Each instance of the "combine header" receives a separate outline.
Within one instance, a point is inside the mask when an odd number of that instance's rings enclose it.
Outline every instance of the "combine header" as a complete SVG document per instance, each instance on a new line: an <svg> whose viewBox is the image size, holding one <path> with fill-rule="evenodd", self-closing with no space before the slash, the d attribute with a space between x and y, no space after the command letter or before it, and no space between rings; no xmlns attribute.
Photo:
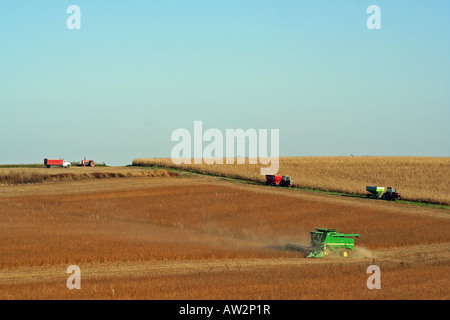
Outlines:
<svg viewBox="0 0 450 320"><path fill-rule="evenodd" d="M291 244L286 244L286 249L304 252L308 253L307 258L318 258L327 256L331 254L338 254L344 257L348 257L354 248L354 239L349 237L354 237L359 238L360 234L345 234L337 232L338 231L334 229L316 228L315 231L311 231L311 245L310 247Z"/></svg>

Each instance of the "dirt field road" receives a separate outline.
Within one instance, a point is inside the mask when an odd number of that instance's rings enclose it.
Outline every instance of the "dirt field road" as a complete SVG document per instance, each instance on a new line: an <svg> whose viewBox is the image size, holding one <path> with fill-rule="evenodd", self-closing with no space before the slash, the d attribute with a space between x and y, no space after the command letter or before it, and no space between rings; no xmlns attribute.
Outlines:
<svg viewBox="0 0 450 320"><path fill-rule="evenodd" d="M302 257L292 258L233 259L205 260L161 261L84 264L80 266L82 274L84 279L108 277L131 277L196 274L201 273L211 273L265 269L280 266L291 266L337 264L359 264L378 263L405 264L421 262L450 262L450 243L434 245L423 245L371 251L363 248L356 248L352 258L331 257L318 259L306 259ZM38 267L24 267L0 270L0 284L11 283L25 283L57 280L68 277L66 270L68 266L62 265L58 266Z"/></svg>

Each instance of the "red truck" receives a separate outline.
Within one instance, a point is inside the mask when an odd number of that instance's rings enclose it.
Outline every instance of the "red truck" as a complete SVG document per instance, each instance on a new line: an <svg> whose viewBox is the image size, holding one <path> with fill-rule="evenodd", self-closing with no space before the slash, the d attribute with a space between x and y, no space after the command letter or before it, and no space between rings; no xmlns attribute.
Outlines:
<svg viewBox="0 0 450 320"><path fill-rule="evenodd" d="M71 163L66 161L62 159L49 159L45 158L44 160L44 164L45 164L47 168L56 167L60 167L69 168L71 167Z"/></svg>
<svg viewBox="0 0 450 320"><path fill-rule="evenodd" d="M292 180L290 176L284 176L270 175L266 175L266 180L265 185L279 186L286 187L293 187L294 185Z"/></svg>

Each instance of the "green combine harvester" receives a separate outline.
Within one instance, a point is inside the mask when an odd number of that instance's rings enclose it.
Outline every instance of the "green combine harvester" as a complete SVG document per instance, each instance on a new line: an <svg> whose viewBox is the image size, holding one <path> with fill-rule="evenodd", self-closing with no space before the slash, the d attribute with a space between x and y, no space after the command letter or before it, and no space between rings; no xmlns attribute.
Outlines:
<svg viewBox="0 0 450 320"><path fill-rule="evenodd" d="M359 238L360 234L343 234L334 229L316 228L315 231L311 231L311 246L309 247L292 244L287 244L286 249L309 253L306 258L319 258L327 256L331 254L337 254L345 257L349 257L351 252L354 248L354 241L353 237Z"/></svg>

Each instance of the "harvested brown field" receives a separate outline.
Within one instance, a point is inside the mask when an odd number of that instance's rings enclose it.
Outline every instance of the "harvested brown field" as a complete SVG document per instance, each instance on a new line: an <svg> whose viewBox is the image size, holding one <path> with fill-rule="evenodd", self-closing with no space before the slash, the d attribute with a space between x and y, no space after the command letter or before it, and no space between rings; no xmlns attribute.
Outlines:
<svg viewBox="0 0 450 320"><path fill-rule="evenodd" d="M60 181L73 181L91 179L119 178L132 177L170 177L178 174L163 169L155 170L136 170L136 168L112 167L104 167L86 168L82 167L62 168L53 168L49 169L45 168L32 168L21 167L17 168L0 168L0 185L14 185L21 184L40 183Z"/></svg>
<svg viewBox="0 0 450 320"><path fill-rule="evenodd" d="M450 158L446 157L280 157L279 175L290 175L296 186L326 191L340 192L358 195L363 195L367 193L364 187L368 185L388 187L389 186L397 188L405 200L435 203L450 205L450 192L448 188L448 181L450 181ZM153 166L177 168L217 175L263 182L265 177L260 175L260 165L240 164L217 164L188 164L174 165L171 159L134 159L133 166Z"/></svg>
<svg viewBox="0 0 450 320"><path fill-rule="evenodd" d="M125 179L97 179L39 184L1 186L0 194L0 299L294 299L450 299L448 272L450 268L450 218L448 210L338 196L236 183L206 176L181 175L172 179L162 178L132 177ZM354 255L348 259L333 257L322 259L305 259L303 254L282 249L287 242L304 243L308 241L308 232L316 227L331 227L344 232L361 233ZM366 288L367 267L373 263L381 267L382 290L370 290ZM79 265L83 284L80 290L68 290L66 268L70 265Z"/></svg>

